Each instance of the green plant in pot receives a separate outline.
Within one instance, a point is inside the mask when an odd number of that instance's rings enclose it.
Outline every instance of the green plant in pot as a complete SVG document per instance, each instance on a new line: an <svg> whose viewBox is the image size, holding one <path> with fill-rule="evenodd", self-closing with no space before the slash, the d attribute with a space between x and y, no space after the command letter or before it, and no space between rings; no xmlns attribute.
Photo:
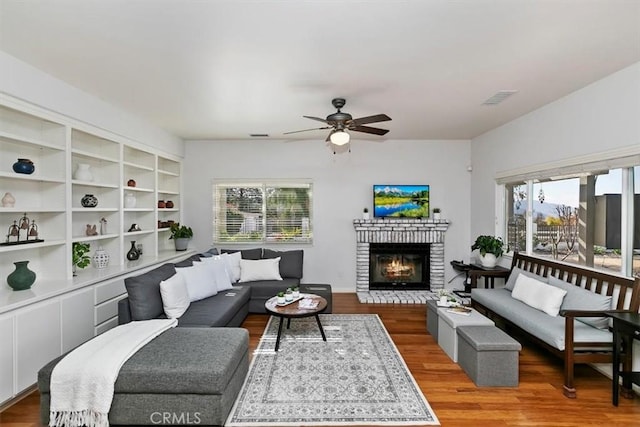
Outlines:
<svg viewBox="0 0 640 427"><path fill-rule="evenodd" d="M174 223L170 225L170 235L169 239L173 239L174 241L176 251L184 251L187 249L189 240L193 237L193 232L191 228L184 225L180 225L179 223Z"/></svg>
<svg viewBox="0 0 640 427"><path fill-rule="evenodd" d="M77 267L82 269L88 266L91 262L91 258L87 255L90 250L90 244L81 242L74 242L72 245L72 258L73 272L73 276L76 276Z"/></svg>
<svg viewBox="0 0 640 427"><path fill-rule="evenodd" d="M491 268L496 266L498 260L503 254L504 243L500 237L486 235L482 235L477 237L476 241L471 247L472 250L478 250L479 252L481 264L485 267Z"/></svg>

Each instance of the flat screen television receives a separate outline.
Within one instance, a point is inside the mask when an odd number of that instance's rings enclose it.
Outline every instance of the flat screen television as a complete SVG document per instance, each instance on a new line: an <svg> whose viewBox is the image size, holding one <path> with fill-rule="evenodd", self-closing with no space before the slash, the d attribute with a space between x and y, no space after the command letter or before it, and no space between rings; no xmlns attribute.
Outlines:
<svg viewBox="0 0 640 427"><path fill-rule="evenodd" d="M374 217L414 218L428 218L430 210L429 207L429 185L373 185Z"/></svg>

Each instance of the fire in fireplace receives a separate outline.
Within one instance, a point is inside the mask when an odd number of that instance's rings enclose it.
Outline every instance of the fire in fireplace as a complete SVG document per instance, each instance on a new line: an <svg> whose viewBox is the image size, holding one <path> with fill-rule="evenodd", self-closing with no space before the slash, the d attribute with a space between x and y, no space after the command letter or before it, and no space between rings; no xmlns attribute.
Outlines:
<svg viewBox="0 0 640 427"><path fill-rule="evenodd" d="M369 290L430 290L430 273L430 244L378 243L371 243L369 250L370 261L369 266Z"/></svg>

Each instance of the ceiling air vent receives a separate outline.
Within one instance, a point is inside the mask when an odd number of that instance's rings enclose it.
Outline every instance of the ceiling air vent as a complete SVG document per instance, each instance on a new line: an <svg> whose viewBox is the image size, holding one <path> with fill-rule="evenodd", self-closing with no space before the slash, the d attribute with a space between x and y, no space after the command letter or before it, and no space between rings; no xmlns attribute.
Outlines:
<svg viewBox="0 0 640 427"><path fill-rule="evenodd" d="M265 133L254 133L250 134L250 137L269 137L269 134Z"/></svg>
<svg viewBox="0 0 640 427"><path fill-rule="evenodd" d="M505 100L505 99L518 92L517 90L502 90L500 91L499 91L495 94L482 103L482 105L493 106L498 104Z"/></svg>

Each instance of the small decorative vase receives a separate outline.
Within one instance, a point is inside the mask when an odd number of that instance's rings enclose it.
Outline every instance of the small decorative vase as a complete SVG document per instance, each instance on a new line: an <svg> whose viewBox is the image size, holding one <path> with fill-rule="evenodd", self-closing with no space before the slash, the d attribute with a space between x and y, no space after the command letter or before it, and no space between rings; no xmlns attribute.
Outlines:
<svg viewBox="0 0 640 427"><path fill-rule="evenodd" d="M433 212L433 220L440 220L441 218L441 213L439 212Z"/></svg>
<svg viewBox="0 0 640 427"><path fill-rule="evenodd" d="M174 238L175 250L178 251L183 251L187 250L189 240L191 239L187 238L176 238L175 240Z"/></svg>
<svg viewBox="0 0 640 427"><path fill-rule="evenodd" d="M362 215L363 220L368 220L370 219L370 215L368 211L364 212L363 213L363 217Z"/></svg>
<svg viewBox="0 0 640 427"><path fill-rule="evenodd" d="M300 293L298 289L294 289L292 294L294 299L295 299L300 297Z"/></svg>
<svg viewBox="0 0 640 427"><path fill-rule="evenodd" d="M99 247L95 252L93 258L92 257L93 264L95 268L100 269L107 267L109 262L110 258L109 254L101 247Z"/></svg>
<svg viewBox="0 0 640 427"><path fill-rule="evenodd" d="M86 194L81 200L81 205L86 208L93 208L97 206L98 204L98 200L94 195L90 194Z"/></svg>
<svg viewBox="0 0 640 427"><path fill-rule="evenodd" d="M126 253L126 258L130 261L138 260L140 256L140 255L136 247L135 241L132 241L130 250Z"/></svg>
<svg viewBox="0 0 640 427"><path fill-rule="evenodd" d="M439 301L440 305L446 305L448 302L448 297L445 295L442 296L441 295Z"/></svg>
<svg viewBox="0 0 640 427"><path fill-rule="evenodd" d="M124 200L124 207L127 208L135 208L137 204L137 200L135 195L132 193L126 193Z"/></svg>
<svg viewBox="0 0 640 427"><path fill-rule="evenodd" d="M34 164L31 160L22 158L18 158L17 162L13 164L13 168L14 172L24 174L31 174L33 173L35 169L35 165Z"/></svg>
<svg viewBox="0 0 640 427"><path fill-rule="evenodd" d="M136 187L136 181L133 179L129 179L127 182L127 186L130 187Z"/></svg>
<svg viewBox="0 0 640 427"><path fill-rule="evenodd" d="M277 296L277 298L276 303L282 305L283 303L284 305L286 301L284 296L280 297L281 296Z"/></svg>
<svg viewBox="0 0 640 427"><path fill-rule="evenodd" d="M285 294L285 301L288 302L292 301L293 299L293 293L289 288Z"/></svg>
<svg viewBox="0 0 640 427"><path fill-rule="evenodd" d="M28 261L20 261L14 263L15 269L7 278L7 282L10 287L15 291L26 290L30 288L35 281L36 277L36 273L32 271L27 267Z"/></svg>
<svg viewBox="0 0 640 427"><path fill-rule="evenodd" d="M2 199L1 198L2 207L14 207L15 203L15 199L13 195L11 193L7 192L6 192Z"/></svg>
<svg viewBox="0 0 640 427"><path fill-rule="evenodd" d="M158 208L161 209L166 207L166 203L162 200L159 200L158 203Z"/></svg>
<svg viewBox="0 0 640 427"><path fill-rule="evenodd" d="M93 181L93 177L92 173L90 169L90 165L88 164L83 163L79 163L74 174L73 178L77 180L84 181Z"/></svg>
<svg viewBox="0 0 640 427"><path fill-rule="evenodd" d="M170 209L173 208L174 208L174 204L171 200L167 200L169 201L166 201L165 207Z"/></svg>

